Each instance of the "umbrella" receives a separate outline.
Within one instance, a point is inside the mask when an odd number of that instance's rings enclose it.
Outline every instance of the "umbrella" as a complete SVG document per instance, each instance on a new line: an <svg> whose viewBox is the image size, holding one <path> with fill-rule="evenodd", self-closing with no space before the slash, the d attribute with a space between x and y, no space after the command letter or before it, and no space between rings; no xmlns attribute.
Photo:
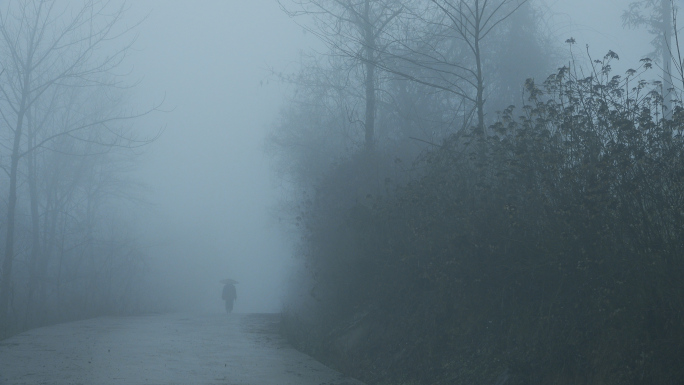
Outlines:
<svg viewBox="0 0 684 385"><path fill-rule="evenodd" d="M236 284L239 282L233 279L225 278L227 279L221 279L220 282L222 284Z"/></svg>

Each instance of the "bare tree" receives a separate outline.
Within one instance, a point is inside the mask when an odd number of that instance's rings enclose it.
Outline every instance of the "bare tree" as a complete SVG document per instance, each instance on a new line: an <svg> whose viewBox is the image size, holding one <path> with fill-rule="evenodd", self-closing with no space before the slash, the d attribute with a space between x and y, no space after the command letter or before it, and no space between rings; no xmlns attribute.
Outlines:
<svg viewBox="0 0 684 385"><path fill-rule="evenodd" d="M5 165L9 180L8 188L5 248L0 279L0 323L7 323L15 248L15 240L19 166L22 159L28 159L29 178L35 178L35 150L45 147L59 138L88 141L104 146L129 146L148 142L136 142L135 137L126 137L112 128L116 123L141 115L111 110L104 114L83 111L66 125L56 129L36 126L37 121L34 117L35 110L40 108L54 114L56 108L54 104L69 89L87 90L96 88L102 90L119 87L119 77L116 72L129 52L134 39L128 36L134 27L122 26L125 5L115 6L108 1L88 0L77 3L64 3L51 0L20 0L6 2L0 10L0 65L3 71L0 77L0 111L9 149L9 164ZM107 138L88 134L100 130L109 131L112 135ZM32 201L35 195L35 180L29 185ZM35 238L33 242L37 259L40 240ZM34 217L33 224L34 237L38 236L37 222ZM33 216L37 213L36 203L32 202Z"/></svg>
<svg viewBox="0 0 684 385"><path fill-rule="evenodd" d="M294 7L288 7L281 1L281 7L289 16L300 16L304 15L313 16L314 20L314 27L304 27L317 36L332 50L331 55L341 55L364 67L363 77L365 108L363 123L365 135L365 146L367 150L372 150L375 146L375 134L377 102L377 74L378 64L382 61L381 54L387 50L383 38L391 24L404 10L400 1L391 0L293 0Z"/></svg>
<svg viewBox="0 0 684 385"><path fill-rule="evenodd" d="M474 102L477 114L476 134L483 138L485 134L485 83L483 42L492 31L521 7L528 0L430 0L442 12L445 17L436 19L430 22L438 27L451 32L462 41L470 52L474 65L470 67L459 63L444 63L457 67L458 72L452 72L462 79L475 90Z"/></svg>
<svg viewBox="0 0 684 385"><path fill-rule="evenodd" d="M676 12L676 8L674 0L639 0L630 3L629 8L623 14L623 25L633 28L644 27L648 29L649 33L655 36L651 43L655 50L653 54L660 57L661 61L662 70L663 92L665 112L665 117L671 116L672 108L672 99L671 92L674 88L672 78L672 74L673 52L675 48L672 43L674 31L674 23Z"/></svg>

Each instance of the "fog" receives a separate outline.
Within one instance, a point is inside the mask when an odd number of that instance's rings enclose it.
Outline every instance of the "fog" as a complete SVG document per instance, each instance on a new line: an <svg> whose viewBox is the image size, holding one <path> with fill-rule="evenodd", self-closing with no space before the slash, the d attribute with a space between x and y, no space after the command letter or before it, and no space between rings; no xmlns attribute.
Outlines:
<svg viewBox="0 0 684 385"><path fill-rule="evenodd" d="M265 152L267 134L273 132L296 87L283 83L276 74L297 74L301 53L319 54L328 48L311 33L305 33L307 18L290 18L274 0L226 1L149 0L136 2L111 2L109 10L125 3L120 27L129 28L122 40L134 37L134 43L115 72L125 78L127 109L137 111L153 110L133 122L133 129L152 137L158 132L162 134L150 144L140 147L134 171L128 176L142 185L136 192L140 204L134 207L124 230L134 232L147 268L146 308L151 311L188 309L213 312L222 310L220 279L229 278L238 280L236 312L276 312L281 310L290 273L304 262L296 253L301 234L289 231L292 218L281 211L284 197L290 187L282 175L276 175L275 160ZM645 31L622 29L621 14L629 0L577 1L547 0L538 3L550 41L561 42L573 36L578 44L572 49L577 57L584 57L587 43L592 56L600 59L609 48L617 52L623 60L613 66L622 72L649 51L650 36ZM40 276L31 267L41 259L29 253L28 232L23 232L22 250L15 258L19 266L16 281ZM41 303L47 302L48 283L33 283L21 295L27 306L15 313L31 313L33 291L43 291ZM28 229L30 207L26 185L20 183L21 223ZM61 278L62 261L46 251L45 270ZM73 251L74 283L91 273L80 271L82 255ZM9 301L10 284L7 278L2 301ZM83 290L79 282L71 288L77 293ZM1 160L5 169L10 156ZM80 246L74 235L74 251ZM567 56L557 66L565 64Z"/></svg>
<svg viewBox="0 0 684 385"><path fill-rule="evenodd" d="M35 353L47 362L116 379L126 361L175 381L202 371L214 381L253 381L238 357L270 366L273 384L292 366L317 374L286 343L367 383L554 383L621 384L627 382L677 383L684 365L684 319L682 242L684 235L684 73L680 51L663 49L677 44L676 0L362 0L83 0L13 0L0 3L0 171L0 337L18 340L0 346L0 354L20 363ZM51 367L29 362L13 368L17 379ZM622 15L641 29L625 29ZM45 326L38 334L22 333Z"/></svg>
<svg viewBox="0 0 684 385"><path fill-rule="evenodd" d="M139 173L150 193L148 200L154 204L145 231L154 236L148 251L152 258L152 271L159 269L171 296L181 305L203 310L222 310L219 279L228 277L238 280L238 297L235 310L239 312L271 312L280 310L285 275L292 263L292 242L286 238L277 221L278 181L272 176L271 165L264 152L265 135L277 117L286 89L270 72L270 68L286 71L292 69L307 41L301 29L285 16L274 1L211 1L193 2L160 0L134 3L128 13L147 16L139 28L134 74L142 79L134 97L142 103L151 104L163 99L163 109L143 121L147 127L164 127L163 135L149 148Z"/></svg>
<svg viewBox="0 0 684 385"><path fill-rule="evenodd" d="M289 88L269 72L294 72L301 52L321 44L280 10L276 1L204 1L198 2L149 0L131 4L128 16L145 18L138 29L133 75L142 79L135 89L135 100L145 106L163 100L162 110L142 120L145 128L164 127L163 135L146 151L138 175L147 187L153 208L142 223L149 248L152 274L167 291L158 297L174 306L205 311L221 310L219 279L229 277L239 281L236 312L272 312L281 310L283 293L291 268L302 261L293 255L295 239L284 231L284 224L278 222L278 207L281 180L273 174L272 164L264 151L264 138L277 121L279 110L288 94ZM548 21L560 39L574 37L577 41L576 54L585 56L584 44L589 44L592 55L600 58L609 49L619 52L626 63L643 55L649 39L643 32L622 29L620 15L627 1L612 0L607 2L584 1L551 1L547 3ZM635 51L635 40L641 49Z"/></svg>

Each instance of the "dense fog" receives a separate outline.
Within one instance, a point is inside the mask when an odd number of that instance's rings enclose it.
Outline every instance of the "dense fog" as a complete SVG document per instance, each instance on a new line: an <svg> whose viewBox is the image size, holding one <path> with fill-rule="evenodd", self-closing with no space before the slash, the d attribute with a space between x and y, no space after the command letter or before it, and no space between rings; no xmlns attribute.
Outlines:
<svg viewBox="0 0 684 385"><path fill-rule="evenodd" d="M138 31L137 50L131 59L135 66L133 74L142 78L135 92L135 100L148 104L163 99L163 111L143 120L146 127L164 126L164 133L150 148L141 163L139 175L149 189L152 208L143 231L151 237L152 270L167 291L160 296L176 304L206 311L222 309L220 278L232 278L239 281L236 312L274 312L280 310L285 275L292 264L292 246L278 220L277 206L280 181L273 177L270 160L265 154L265 136L277 115L287 88L274 77L270 71L291 71L308 41L302 30L281 12L277 4L269 1L247 2L221 2L147 1L131 5L130 14L146 17Z"/></svg>
<svg viewBox="0 0 684 385"><path fill-rule="evenodd" d="M188 307L205 310L221 309L219 279L229 277L240 281L236 310L243 312L280 311L286 278L300 261L293 256L297 235L291 231L291 224L281 211L282 194L287 194L289 187L285 177L274 175L273 160L265 153L265 139L278 120L279 112L292 89L280 76L295 73L302 53L309 53L324 46L319 39L306 33L306 18L290 18L275 1L223 2L150 1L125 4L120 25L133 28L121 40L134 42L117 71L125 73L128 108L150 112L131 123L136 129L152 137L161 129L161 135L139 151L134 171L128 175L136 181L138 203L125 226L134 229L146 260L146 273L151 279L146 295L163 308ZM621 25L620 13L625 1L607 2L542 2L542 15L549 31L559 38L576 37L579 48L588 43L596 55L609 48L625 56L640 57L649 40L643 31L624 30ZM117 10L119 2L109 2L107 10ZM152 289L162 287L164 292L156 293Z"/></svg>
<svg viewBox="0 0 684 385"><path fill-rule="evenodd" d="M164 135L147 150L141 169L141 178L151 190L151 200L160 219L146 227L156 241L150 250L156 268L164 272L170 294L183 304L207 310L220 308L218 279L229 276L240 281L236 311L279 311L286 282L293 267L303 261L293 258L293 244L298 238L279 209L279 194L288 193L288 187L281 177L274 175L272 161L265 152L264 140L278 119L278 113L291 88L277 77L277 73L295 73L301 54L322 47L321 42L297 24L307 21L288 17L274 1L226 2L203 1L196 4L161 0L132 4L129 13L132 17L147 16L138 29L137 52L133 55L134 73L143 79L134 92L136 100L150 104L163 98L163 112L142 120L145 126L165 126ZM608 49L638 58L643 52L634 49L634 38L647 48L648 39L642 31L623 30L619 12L609 13L610 8L620 9L624 1L608 3L549 1L544 16L558 38L576 37L579 48L588 43L593 53L600 55Z"/></svg>
<svg viewBox="0 0 684 385"><path fill-rule="evenodd" d="M288 17L275 1L225 2L202 1L196 4L162 0L131 4L127 15L134 20L144 18L137 32L136 51L131 60L134 66L133 76L142 80L133 93L136 101L148 105L163 99L162 111L142 119L138 125L151 128L164 127L164 133L146 152L140 168L140 178L150 190L148 198L154 209L147 217L153 221L142 230L152 236L151 254L154 270L159 269L169 295L185 306L206 310L222 308L218 297L220 277L232 277L240 281L237 312L280 311L285 283L296 264L303 262L293 257L293 245L297 240L289 222L279 210L279 196L288 192L287 182L274 173L272 161L265 151L265 139L278 119L278 114L291 89L277 74L296 72L302 54L321 49L322 43L298 24L307 21ZM580 56L585 43L596 56L611 48L625 57L623 63L644 53L635 49L635 39L643 49L649 40L642 31L623 30L619 12L609 13L610 8L619 9L624 2L615 0L612 5L561 1L547 2L544 14L551 30L559 38L576 37Z"/></svg>
<svg viewBox="0 0 684 385"><path fill-rule="evenodd" d="M92 372L113 379L124 365L104 359L123 336L128 350L162 361L161 375L174 378L166 363L184 361L187 374L201 366L216 380L243 372L235 357L259 357L267 347L274 362L294 362L315 374L286 344L346 374L370 383L585 384L680 383L684 372L684 261L684 68L678 0L172 0L10 0L0 3L0 338L21 340L0 346L0 356L26 348L44 357L55 350L32 342L29 330L64 323L60 333L43 328L40 342L102 352ZM197 360L189 345L201 350L211 340L213 359ZM118 357L146 364L121 349ZM185 341L167 337L185 332ZM226 349L230 337L241 343Z"/></svg>
<svg viewBox="0 0 684 385"><path fill-rule="evenodd" d="M0 2L0 183L0 339L39 326L100 316L177 312L223 313L222 280L236 280L236 313L283 313L283 332L296 347L372 382L385 378L433 381L458 378L468 383L599 383L611 371L630 379L650 373L670 379L668 358L682 352L684 310L676 277L684 220L681 164L683 67L680 52L672 48L674 84L663 98L662 46L656 9L667 4L663 14L677 15L679 1L586 0L472 1L203 0L83 1L12 0ZM587 368L595 369L585 382L575 382ZM619 336L631 333L639 337L627 342Z"/></svg>

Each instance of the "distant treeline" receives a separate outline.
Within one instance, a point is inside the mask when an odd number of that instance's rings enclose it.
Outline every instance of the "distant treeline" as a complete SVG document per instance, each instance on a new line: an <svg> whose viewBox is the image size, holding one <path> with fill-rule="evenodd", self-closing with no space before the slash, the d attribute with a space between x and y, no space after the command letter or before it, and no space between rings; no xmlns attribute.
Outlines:
<svg viewBox="0 0 684 385"><path fill-rule="evenodd" d="M136 183L128 178L140 150L154 138L145 138L132 128L132 120L146 113L134 112L127 103L125 71L121 68L131 48L134 33L124 19L124 8L107 1L58 2L39 0L21 0L0 3L0 167L3 171L0 180L0 338L22 330L47 324L106 314L117 314L139 310L146 261L135 229L131 224L140 192Z"/></svg>

